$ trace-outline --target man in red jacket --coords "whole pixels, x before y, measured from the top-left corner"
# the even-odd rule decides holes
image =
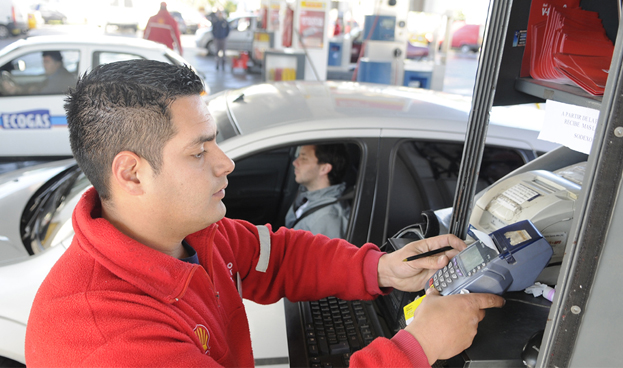
[[[160,9],[157,14],[149,18],[149,19],[144,32],[143,38],[163,44],[182,55],[183,53],[179,28],[177,22],[170,14],[167,9],[167,4],[163,1],[160,5]]]
[[[450,235],[414,242],[393,253],[384,255],[373,243],[358,248],[341,239],[331,239],[305,231],[254,225],[244,221],[227,219],[222,201],[233,164],[216,143],[217,127],[200,95],[203,89],[202,81],[190,68],[148,60],[133,60],[99,66],[81,79],[70,93],[66,105],[71,147],[77,161],[93,185],[80,200],[73,214],[74,240],[38,290],[31,312],[26,333],[26,362],[29,367],[76,366],[130,366],[237,367],[254,365],[249,328],[242,298],[266,304],[286,297],[293,301],[311,300],[333,295],[343,299],[370,299],[388,292],[393,287],[408,291],[421,290],[430,276],[466,245],[459,239]],[[470,345],[486,308],[502,306],[504,299],[488,294],[441,296],[432,290],[416,311],[413,322],[390,339],[378,338],[350,358],[351,366],[428,366],[438,359],[452,357]],[[456,249],[440,255],[403,263],[405,257],[449,245]]]

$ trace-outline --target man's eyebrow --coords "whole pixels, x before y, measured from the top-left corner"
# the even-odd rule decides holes
[[[188,147],[192,147],[197,145],[202,144],[206,142],[210,142],[214,140],[216,137],[218,133],[218,131],[213,134],[209,135],[204,135],[200,136],[191,142],[188,146]]]

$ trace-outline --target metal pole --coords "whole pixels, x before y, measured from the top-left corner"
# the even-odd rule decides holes
[[[449,232],[463,239],[466,238],[469,219],[481,162],[485,144],[490,112],[493,102],[501,61],[506,33],[499,30],[507,30],[513,0],[490,0],[488,18],[483,39],[472,101],[472,106],[469,117],[464,148],[453,205],[453,211],[450,223]]]

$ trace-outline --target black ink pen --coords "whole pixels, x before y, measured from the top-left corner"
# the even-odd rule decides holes
[[[450,246],[445,246],[445,247],[422,253],[417,255],[411,256],[403,260],[403,262],[407,262],[411,261],[430,256],[447,251],[454,249]]]

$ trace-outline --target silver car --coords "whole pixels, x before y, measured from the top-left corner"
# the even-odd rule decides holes
[[[419,222],[422,210],[451,207],[471,102],[464,97],[411,88],[341,82],[312,82],[296,81],[258,85],[218,93],[209,99],[209,108],[218,125],[217,142],[236,164],[236,170],[228,176],[229,183],[225,202],[228,217],[244,219],[258,224],[271,223],[275,229],[283,225],[286,212],[299,188],[294,179],[292,162],[300,145],[331,142],[347,144],[351,164],[345,180],[354,189],[353,210],[346,238],[356,245],[371,242],[380,244],[407,225]],[[81,195],[90,185],[78,166],[70,159],[27,168],[0,176],[0,209],[4,215],[0,227],[0,332],[0,356],[24,363],[24,339],[29,310],[37,289],[49,270],[72,240],[71,213]],[[478,185],[482,189],[556,145],[537,140],[537,131],[499,125],[491,122]]]
[[[241,16],[228,19],[230,31],[226,44],[227,50],[242,51],[247,51],[251,56],[253,47],[254,33],[257,28],[257,16],[251,15],[247,16]],[[208,51],[208,55],[216,55],[216,45],[213,40],[212,27],[208,27],[198,28],[195,34],[195,42],[197,47]]]

